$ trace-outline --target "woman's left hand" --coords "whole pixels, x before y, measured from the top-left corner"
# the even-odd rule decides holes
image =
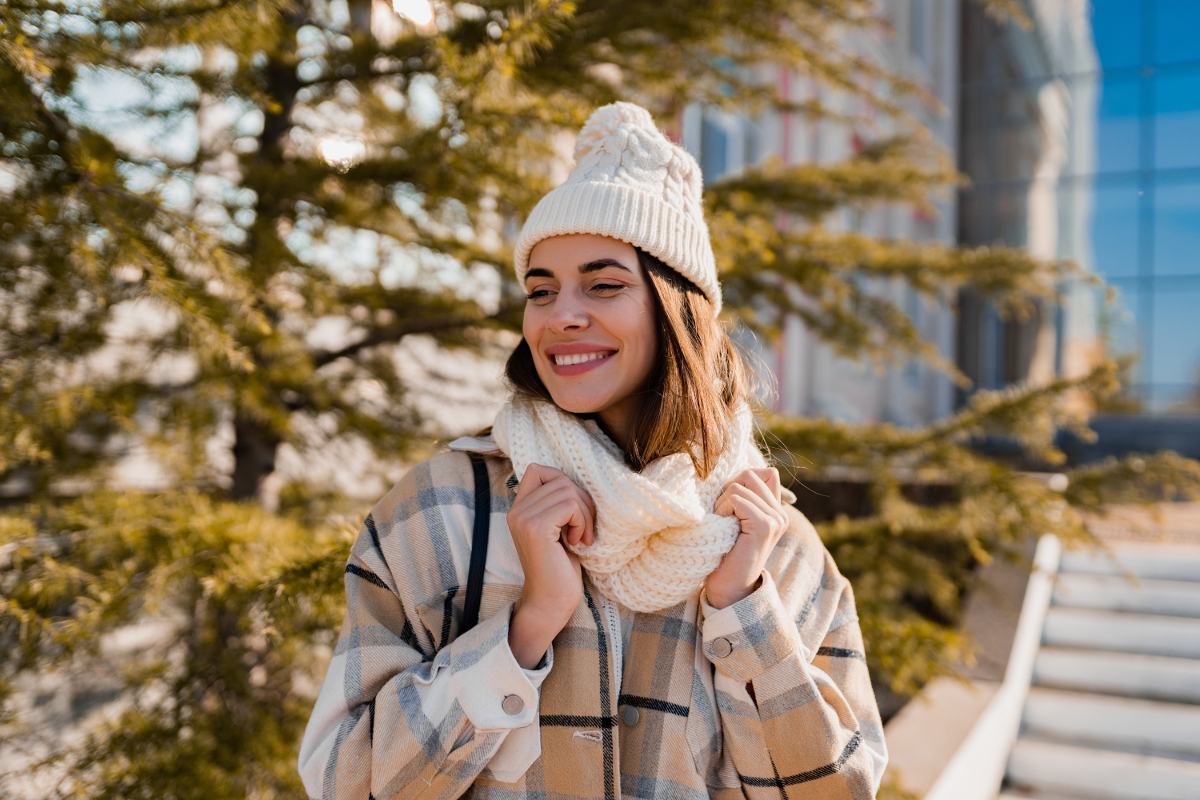
[[[724,608],[748,596],[756,589],[769,556],[789,524],[782,505],[779,474],[775,468],[747,469],[726,486],[714,505],[714,513],[723,516],[736,516],[740,525],[740,534],[733,547],[706,580],[707,601],[716,608]]]

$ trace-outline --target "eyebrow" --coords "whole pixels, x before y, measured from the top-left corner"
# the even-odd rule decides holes
[[[614,267],[628,272],[632,271],[615,259],[609,258],[601,258],[579,265],[578,270],[581,275],[601,270],[607,267]],[[526,274],[525,279],[533,277],[541,277],[553,279],[555,276],[551,271],[544,268],[530,268]]]

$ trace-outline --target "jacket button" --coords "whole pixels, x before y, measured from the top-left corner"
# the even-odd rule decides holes
[[[522,698],[517,695],[507,695],[502,702],[502,707],[506,714],[513,716],[520,714],[522,712],[524,705]]]
[[[640,717],[640,714],[637,708],[627,705],[622,709],[621,714],[622,721],[628,726],[632,726],[636,725]]]
[[[727,638],[718,638],[712,643],[713,650],[716,656],[720,658],[724,658],[730,655],[733,649],[731,644]]]

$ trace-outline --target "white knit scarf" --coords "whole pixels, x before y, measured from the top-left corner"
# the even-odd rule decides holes
[[[518,480],[532,463],[559,469],[591,495],[596,507],[594,545],[572,547],[601,593],[636,611],[654,612],[686,600],[717,566],[739,537],[737,517],[714,515],[713,505],[727,483],[745,469],[765,467],[765,461],[753,440],[752,416],[747,405],[738,410],[716,465],[707,478],[699,479],[688,455],[676,454],[655,460],[638,474],[625,465],[620,448],[592,421],[584,421],[547,402],[517,397],[500,411],[493,424],[493,436],[500,449],[511,459]]]

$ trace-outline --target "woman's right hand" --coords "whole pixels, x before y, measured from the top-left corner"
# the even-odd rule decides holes
[[[518,486],[516,497],[507,515],[507,521],[524,573],[524,588],[513,612],[509,634],[510,647],[519,664],[525,669],[533,669],[540,663],[553,639],[565,626],[582,597],[582,574],[579,559],[565,545],[594,544],[595,506],[590,496],[559,470],[531,463]]]

